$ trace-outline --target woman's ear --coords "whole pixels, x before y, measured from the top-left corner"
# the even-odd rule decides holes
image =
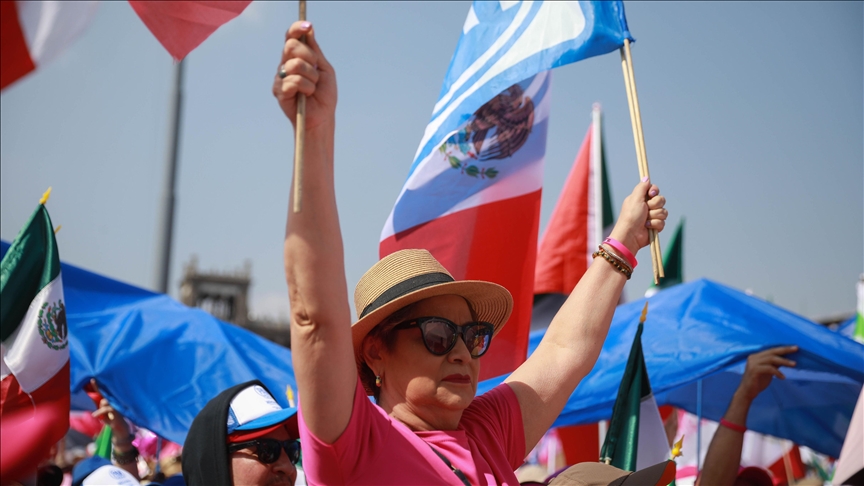
[[[380,340],[373,338],[363,340],[361,351],[363,359],[364,361],[371,370],[377,370],[381,368],[381,362],[383,359],[381,352],[382,348]]]

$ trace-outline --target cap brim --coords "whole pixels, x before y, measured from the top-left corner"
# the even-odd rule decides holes
[[[361,361],[360,347],[365,336],[376,326],[389,315],[406,306],[428,298],[444,295],[457,295],[467,299],[478,320],[491,323],[494,327],[493,337],[502,329],[513,310],[513,300],[511,294],[505,287],[491,282],[470,280],[443,283],[423,288],[399,297],[385,304],[359,319],[352,326],[352,336],[355,355],[359,365]]]
[[[272,412],[235,428],[234,431],[250,431],[260,429],[269,428],[273,426],[279,425],[287,421],[297,413],[297,409],[294,407],[290,407],[278,411]]]

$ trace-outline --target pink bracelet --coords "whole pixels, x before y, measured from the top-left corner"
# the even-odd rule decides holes
[[[635,269],[638,263],[634,255],[630,251],[627,247],[620,242],[612,238],[608,237],[604,239],[603,243],[607,244],[616,250],[629,262],[632,269]]]
[[[746,432],[747,428],[745,426],[736,424],[726,420],[724,417],[720,422],[720,425],[724,426],[734,431],[742,433]]]

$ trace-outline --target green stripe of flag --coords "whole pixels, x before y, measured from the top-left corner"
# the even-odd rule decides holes
[[[50,217],[44,205],[40,203],[33,214],[15,239],[0,263],[0,341],[6,340],[18,327],[25,315],[34,297],[60,274],[60,263],[58,250]]]

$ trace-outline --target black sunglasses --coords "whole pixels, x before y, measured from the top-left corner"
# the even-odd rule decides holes
[[[281,451],[284,450],[292,464],[297,464],[300,458],[300,445],[299,441],[290,439],[283,441],[264,438],[237,443],[229,445],[228,450],[229,454],[246,448],[254,446],[256,450],[255,454],[258,461],[264,464],[271,464],[277,461],[281,455]]]
[[[460,326],[445,318],[439,317],[420,317],[401,323],[394,327],[394,330],[419,327],[421,331],[424,344],[427,350],[434,355],[445,355],[451,351],[456,343],[457,335],[461,337],[473,358],[479,358],[488,351],[494,331],[494,326],[487,322],[473,322]]]

